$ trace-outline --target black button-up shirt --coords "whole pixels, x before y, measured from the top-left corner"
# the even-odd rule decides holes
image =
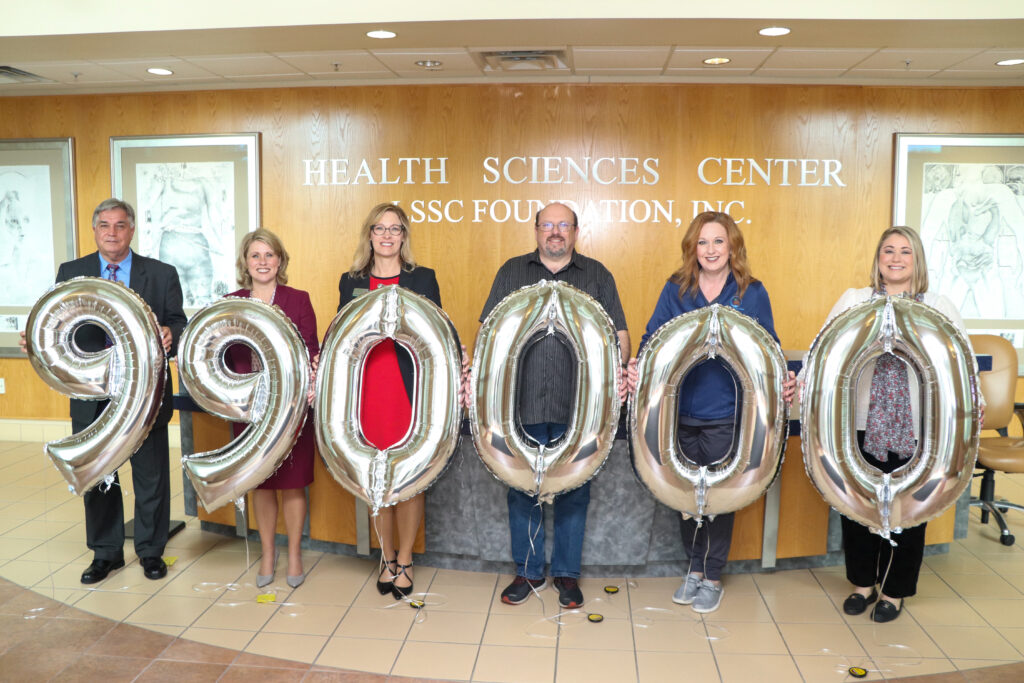
[[[519,418],[522,425],[546,422],[568,424],[575,386],[575,364],[573,355],[559,335],[545,335],[526,349],[519,379]],[[534,284],[542,280],[558,280],[573,286],[595,298],[607,312],[617,331],[626,331],[626,322],[613,276],[601,263],[574,251],[568,264],[554,274],[542,263],[537,249],[531,253],[509,259],[498,271],[480,317],[480,323],[503,298],[517,289]]]

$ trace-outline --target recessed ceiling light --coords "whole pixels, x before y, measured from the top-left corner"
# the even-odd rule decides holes
[[[415,62],[415,65],[426,69],[438,69],[442,66],[442,62],[438,60],[426,59],[428,60],[419,60]]]
[[[154,75],[163,76],[168,76],[173,75],[173,71],[165,68],[158,67],[147,68],[147,72]]]
[[[792,31],[788,28],[775,26],[777,27],[767,27],[758,31],[759,35],[770,37],[775,37],[787,35]]]
[[[378,39],[388,39],[395,38],[397,34],[394,32],[386,30],[374,30],[366,33],[367,37]]]
[[[1010,58],[1012,59],[1007,59],[996,62],[996,66],[1014,66],[1024,64],[1024,59],[1020,58]]]
[[[702,60],[705,65],[717,66],[729,63],[732,59],[725,57],[713,57]]]

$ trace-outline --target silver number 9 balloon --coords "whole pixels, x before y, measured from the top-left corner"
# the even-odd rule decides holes
[[[50,387],[75,399],[96,400],[109,399],[109,403],[97,419],[84,430],[65,438],[49,442],[45,450],[74,493],[80,495],[113,473],[134,454],[148,434],[159,413],[166,379],[166,360],[160,341],[160,330],[152,311],[142,298],[132,290],[118,283],[96,277],[79,277],[55,285],[36,302],[27,318],[26,349],[33,368]],[[102,328],[111,342],[110,348],[91,352],[80,349],[74,339],[75,332],[84,324],[93,324]]]
[[[400,286],[386,286],[359,297],[347,304],[331,322],[324,339],[316,384],[315,412],[317,445],[329,471],[342,486],[371,506],[374,515],[378,510],[410,498],[427,489],[443,471],[457,445],[461,418],[459,399],[460,377],[460,351],[447,315],[430,300]],[[382,451],[366,441],[361,431],[360,408],[365,361],[373,346],[387,338],[404,347],[413,356],[415,371],[412,422],[404,440]]]
[[[760,497],[772,483],[780,470],[788,426],[782,388],[788,366],[778,344],[757,321],[728,307],[716,304],[673,318],[657,330],[637,358],[638,386],[628,405],[629,435],[634,472],[660,502],[691,517],[709,517],[742,509]],[[704,467],[687,458],[678,443],[678,392],[686,373],[700,361],[718,356],[731,366],[742,394],[738,430],[730,453],[717,463]]]
[[[195,402],[206,411],[227,420],[250,423],[249,427],[233,441],[220,449],[181,457],[183,466],[204,507],[210,511],[239,498],[271,476],[291,451],[307,417],[310,370],[307,347],[295,326],[279,308],[254,299],[228,297],[212,303],[193,316],[183,333],[179,344],[178,365],[181,382]],[[259,370],[243,375],[231,371],[225,364],[225,352],[233,344],[244,344],[252,349],[259,362]]]
[[[620,358],[616,331],[610,317],[593,297],[563,282],[543,281],[510,293],[495,306],[482,325],[477,336],[472,374],[471,430],[479,456],[494,475],[512,487],[549,502],[555,495],[581,486],[597,473],[612,447],[620,408],[618,394]],[[576,361],[576,379],[571,421],[564,437],[551,447],[533,445],[523,433],[517,421],[519,368],[526,348],[540,335],[559,334],[566,342]]]
[[[806,363],[802,410],[802,447],[807,474],[826,501],[840,513],[888,539],[892,533],[924,523],[952,505],[971,481],[978,447],[977,368],[969,342],[952,321],[928,305],[904,298],[877,298],[852,307],[826,324],[813,343]],[[889,475],[867,464],[861,455],[855,435],[855,412],[858,377],[866,364],[888,351],[910,364],[921,380],[922,432],[918,450],[904,465]]]

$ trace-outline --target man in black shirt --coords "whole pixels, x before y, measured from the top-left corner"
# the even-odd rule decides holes
[[[535,224],[536,251],[509,260],[499,269],[480,318],[481,323],[496,305],[511,292],[542,280],[563,281],[591,295],[603,306],[615,325],[623,364],[630,356],[630,340],[613,276],[601,263],[577,253],[574,248],[579,229],[576,213],[562,203],[552,203],[537,213]],[[575,377],[575,362],[569,349],[554,335],[547,335],[531,345],[524,355],[519,394],[519,421],[528,435],[542,445],[554,441],[564,434],[569,423]],[[509,522],[513,557],[516,564],[516,578],[502,593],[503,602],[516,605],[526,600],[532,591],[545,588],[543,511],[536,498],[510,488],[508,494]],[[589,483],[554,498],[555,519],[551,572],[563,608],[581,607],[584,598],[578,586],[590,485]]]

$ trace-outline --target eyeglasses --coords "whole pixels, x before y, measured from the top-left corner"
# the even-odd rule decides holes
[[[557,231],[564,233],[575,227],[574,225],[567,222],[551,223],[553,222],[544,222],[536,224],[536,227],[542,231],[547,232],[557,229]]]
[[[396,236],[402,234],[405,230],[404,226],[400,225],[396,225],[386,226],[381,224],[372,226],[371,231],[376,235],[381,236],[385,234],[392,236]]]

